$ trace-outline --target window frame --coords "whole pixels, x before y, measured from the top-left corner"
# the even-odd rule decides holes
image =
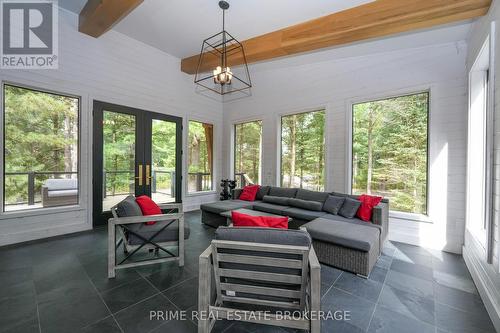
[[[491,28],[483,42],[477,54],[475,54],[474,61],[468,73],[468,88],[467,129],[467,146],[466,177],[466,204],[465,223],[466,229],[475,241],[483,248],[486,262],[490,264],[493,264],[494,226],[494,204],[495,200],[494,181],[494,172],[495,168],[494,163],[494,121],[495,103],[494,99],[495,93],[495,71],[494,62],[495,42],[493,36],[495,36],[495,26],[493,22]],[[485,123],[483,128],[485,137],[484,146],[484,182],[485,186],[484,191],[484,214],[483,229],[471,224],[469,217],[469,159],[470,139],[471,135],[470,130],[470,114],[472,110],[472,105],[471,96],[473,83],[472,78],[474,72],[487,72],[483,78],[486,98],[484,111]],[[481,61],[483,56],[487,56],[487,69],[482,68]]]
[[[256,118],[250,118],[238,121],[232,122],[232,128],[231,126],[232,134],[231,136],[232,140],[232,159],[230,162],[231,166],[230,171],[231,169],[231,177],[236,181],[236,158],[237,136],[237,132],[236,128],[238,124],[239,125],[255,122],[261,122],[261,135],[260,142],[261,142],[259,154],[260,155],[259,162],[260,178],[263,178],[262,169],[263,171],[263,153],[262,155],[263,147],[263,139],[264,135],[263,131],[264,127],[264,122],[262,118],[258,117]],[[262,183],[263,179],[259,179],[259,183]]]
[[[82,96],[75,94],[63,92],[53,89],[48,89],[40,88],[36,85],[26,84],[14,81],[6,80],[1,80],[1,102],[0,145],[2,160],[0,164],[0,168],[2,177],[3,185],[0,191],[0,219],[18,216],[33,216],[64,212],[70,210],[81,210],[83,202],[82,185],[83,180],[82,177],[82,129],[83,125],[82,118]],[[78,110],[77,111],[77,155],[77,168],[76,172],[77,178],[77,204],[49,207],[29,208],[9,211],[5,210],[5,145],[6,135],[5,126],[6,122],[5,101],[5,86],[9,86],[42,93],[77,99]]]
[[[432,90],[430,86],[425,88],[418,89],[420,88],[411,89],[392,94],[380,95],[369,98],[354,100],[349,103],[349,116],[347,117],[348,125],[348,140],[349,146],[347,150],[347,175],[349,179],[347,182],[347,193],[353,194],[353,160],[354,156],[353,151],[354,127],[354,107],[355,105],[405,97],[422,94],[427,94],[427,119],[426,170],[426,210],[425,214],[390,210],[389,215],[391,218],[395,218],[419,222],[433,223],[430,217],[430,180],[431,176],[430,169],[430,165],[431,129],[431,119],[432,97]]]
[[[216,165],[214,159],[216,155],[216,147],[215,143],[216,139],[216,127],[214,123],[206,121],[201,119],[193,118],[188,117],[186,120],[187,124],[186,139],[185,138],[186,146],[186,151],[188,151],[190,142],[189,141],[189,131],[191,122],[195,122],[203,124],[207,124],[212,126],[213,135],[212,140],[212,145],[213,149],[212,154],[212,163],[211,188],[210,190],[202,191],[189,192],[189,186],[188,182],[189,172],[189,157],[186,153],[186,166],[185,170],[186,176],[186,180],[185,189],[186,197],[204,195],[216,193],[216,181],[215,183]]]
[[[282,165],[283,155],[283,138],[282,134],[283,124],[283,118],[295,115],[318,112],[324,112],[324,121],[323,136],[325,143],[325,148],[323,152],[324,165],[323,166],[323,191],[327,191],[328,184],[327,173],[328,141],[327,125],[328,117],[327,106],[320,106],[318,107],[304,110],[285,113],[279,115],[278,134],[279,147],[278,152],[277,160],[278,166],[278,176],[276,180],[277,186],[283,187],[283,169]]]

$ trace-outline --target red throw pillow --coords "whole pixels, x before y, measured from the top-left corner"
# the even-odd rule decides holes
[[[256,195],[260,188],[260,185],[248,185],[250,186],[245,186],[242,191],[242,192],[239,197],[239,200],[251,201],[255,201]]]
[[[361,201],[361,204],[357,212],[357,217],[364,221],[369,222],[370,222],[372,218],[373,208],[378,205],[381,201],[382,197],[363,194],[359,197],[359,201]]]
[[[140,208],[144,216],[162,214],[162,212],[159,206],[149,197],[145,195],[143,195],[136,198],[136,201]],[[151,221],[150,222],[146,222],[147,225],[152,225],[156,223],[157,222]]]
[[[233,211],[232,210],[232,218],[233,226],[240,227],[260,227],[279,228],[288,229],[288,217],[281,217],[259,216],[253,216]]]

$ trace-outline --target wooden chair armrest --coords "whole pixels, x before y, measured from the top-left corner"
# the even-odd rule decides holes
[[[317,317],[320,311],[321,307],[321,267],[320,265],[313,247],[311,247],[309,254],[309,265],[310,271],[309,282],[310,300],[309,298],[310,309],[312,316],[310,333],[320,333],[321,329],[321,322]]]
[[[122,217],[114,218],[110,218],[107,222],[118,225],[129,224],[141,223],[153,221],[155,222],[173,220],[178,220],[183,217],[183,213],[177,213],[173,214],[163,214],[144,216]]]
[[[183,212],[183,204],[181,203],[165,203],[163,204],[159,204],[157,205],[161,208],[159,209],[177,209],[179,214]]]
[[[314,248],[313,249],[312,245],[309,254],[309,266],[312,274],[313,269],[315,272],[317,269],[320,273],[321,267],[319,261],[317,258]]]
[[[199,256],[199,272],[198,305],[198,309],[201,313],[205,312],[208,316],[212,289],[212,247],[210,244],[207,249]],[[209,332],[210,320],[199,318],[199,327],[205,328],[201,331],[205,332]]]

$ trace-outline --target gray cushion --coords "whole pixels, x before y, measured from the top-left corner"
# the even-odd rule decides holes
[[[379,241],[380,229],[365,226],[347,222],[334,221],[322,218],[319,218],[305,224],[304,226],[307,230],[313,239],[346,247],[363,251],[369,251],[373,248],[376,248]]]
[[[329,195],[323,206],[323,210],[326,212],[336,215],[338,214],[345,200],[345,197],[344,197]]]
[[[234,210],[242,208],[250,208],[250,210],[255,202],[256,201],[252,202],[240,200],[227,200],[223,201],[220,201],[212,203],[204,204],[200,205],[201,210],[217,214],[227,211]]]
[[[135,199],[135,197],[130,195],[131,196],[128,196],[117,205],[117,215],[120,217],[124,217],[141,216],[143,215],[139,205],[137,203]]]
[[[302,189],[298,189],[297,191],[296,198],[299,199],[310,201],[315,201],[319,202],[324,203],[327,198],[328,198],[329,194],[328,192],[321,192]]]
[[[256,200],[263,200],[263,197],[266,195],[268,195],[268,193],[271,187],[269,186],[261,186],[256,196]]]
[[[294,198],[290,198],[287,203],[291,206],[309,210],[314,211],[321,211],[323,206],[323,203],[321,202],[305,200]]]
[[[358,218],[346,218],[339,215],[326,214],[326,215],[321,216],[322,218],[327,219],[334,221],[338,221],[343,222],[352,223],[369,227],[373,227],[381,230],[382,226],[368,222],[366,222]]]
[[[292,207],[287,209],[283,211],[283,214],[292,218],[301,220],[310,221],[322,216],[326,215],[326,212],[320,211],[315,211],[304,209]]]
[[[161,221],[151,225],[147,225],[143,223],[130,225],[130,229],[148,240],[151,237],[170,221]],[[174,241],[178,240],[178,234],[179,230],[178,226],[178,222],[174,222],[170,225],[152,240],[157,243],[165,242]],[[131,233],[128,233],[128,243],[131,245],[141,245],[144,241],[138,237]],[[184,230],[184,238],[188,239],[190,235],[190,230],[188,225],[185,221]]]
[[[291,207],[287,206],[281,205],[279,205],[263,202],[256,202],[258,203],[254,203],[253,209],[256,210],[271,213],[271,214],[282,215],[283,211]]]
[[[298,189],[292,188],[272,187],[271,187],[269,191],[268,195],[275,196],[292,198],[295,197],[297,190]]]
[[[358,200],[352,199],[348,197],[346,197],[344,202],[340,210],[339,211],[339,215],[340,215],[347,218],[353,218],[355,215],[361,204],[362,203]]]
[[[306,231],[298,230],[279,229],[271,228],[247,227],[238,227],[234,228],[230,227],[219,227],[215,232],[215,239],[222,240],[249,242],[255,243],[276,244],[284,245],[305,246],[309,247],[311,244],[311,237]]]
[[[265,195],[263,199],[263,202],[265,202],[280,205],[287,206],[289,202],[289,198],[276,196]]]

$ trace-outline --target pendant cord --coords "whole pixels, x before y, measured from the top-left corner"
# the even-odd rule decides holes
[[[225,25],[225,9],[223,9],[223,46],[222,63],[222,69],[224,70],[226,66],[227,59],[226,50],[226,42]]]

